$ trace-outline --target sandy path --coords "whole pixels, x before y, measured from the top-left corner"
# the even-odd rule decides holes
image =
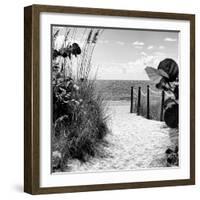
[[[93,158],[88,162],[81,164],[78,160],[74,160],[69,163],[70,171],[93,171],[104,170],[102,171],[111,170],[127,170],[140,168],[160,167],[164,165],[162,161],[161,163],[165,151],[172,143],[169,136],[169,128],[167,128],[163,122],[156,121],[152,120],[148,120],[143,117],[132,114],[129,113],[129,104],[125,103],[110,102],[109,108],[110,112],[110,118],[109,125],[111,133],[106,136],[106,140],[108,141],[109,145],[103,148],[107,156],[104,158]]]

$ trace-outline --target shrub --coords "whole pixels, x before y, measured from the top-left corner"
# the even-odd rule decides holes
[[[54,123],[54,142],[55,148],[57,144],[57,146],[54,150],[59,150],[61,153],[63,158],[63,162],[66,162],[70,158],[76,158],[84,162],[91,156],[95,156],[98,150],[98,144],[102,141],[104,137],[108,132],[108,128],[106,122],[107,118],[105,112],[105,105],[103,100],[100,94],[96,94],[95,89],[95,80],[79,81],[76,86],[70,78],[67,83],[64,82],[64,85],[69,87],[64,88],[63,84],[58,85],[60,86],[55,86],[53,94],[55,98],[53,102],[55,120]],[[62,91],[58,96],[57,92],[61,90]],[[75,88],[79,88],[78,90],[73,89]]]
[[[53,149],[52,157],[52,163],[55,159],[59,166],[54,166],[54,162],[52,165],[52,171],[56,170],[61,171],[65,170],[67,167],[67,163],[69,159],[78,159],[83,162],[87,161],[90,157],[100,155],[100,145],[104,143],[104,136],[108,133],[107,120],[105,109],[106,107],[105,102],[101,93],[96,91],[95,84],[95,76],[93,79],[89,79],[89,73],[92,66],[90,62],[93,50],[96,43],[99,31],[94,32],[93,40],[90,39],[93,32],[90,31],[85,45],[81,51],[82,56],[77,67],[77,74],[71,74],[73,66],[73,63],[69,60],[73,57],[65,58],[64,63],[56,63],[56,56],[63,56],[57,54],[52,58],[55,58],[52,63],[52,78],[53,112],[52,151]],[[59,154],[53,152],[60,152],[61,156],[53,158],[53,156]],[[59,70],[58,64],[63,67]],[[76,54],[74,59],[78,59]],[[59,62],[63,62],[61,58]],[[54,54],[54,49],[52,51]],[[67,58],[69,62],[67,63]]]

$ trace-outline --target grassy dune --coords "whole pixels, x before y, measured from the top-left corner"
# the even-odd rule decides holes
[[[65,39],[59,50],[52,49],[53,54],[52,71],[53,110],[52,135],[52,171],[65,171],[68,166],[68,161],[71,159],[77,159],[83,162],[87,161],[90,157],[96,157],[100,152],[99,146],[104,142],[104,136],[108,133],[107,120],[107,116],[105,110],[105,106],[103,98],[100,92],[96,91],[95,86],[95,77],[89,78],[91,68],[93,67],[91,63],[92,54],[99,35],[101,30],[90,29],[89,31],[85,33],[85,41],[81,50],[78,44],[74,45],[72,41],[70,41],[70,33],[73,34],[77,29],[66,27],[65,34]],[[56,38],[59,37],[59,29],[56,28],[53,39],[54,46],[56,46]],[[76,67],[76,73],[73,73]],[[67,46],[66,41],[69,42]]]

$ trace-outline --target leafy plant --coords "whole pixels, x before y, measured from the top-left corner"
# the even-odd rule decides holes
[[[67,169],[67,163],[69,159],[78,159],[83,162],[87,161],[90,157],[95,156],[99,154],[99,146],[103,141],[105,136],[108,132],[107,121],[107,116],[105,110],[106,105],[100,92],[97,93],[95,87],[95,76],[93,79],[89,79],[89,74],[92,67],[91,60],[93,52],[101,30],[94,31],[92,28],[89,32],[82,49],[76,54],[65,47],[65,44],[69,37],[69,32],[75,32],[70,29],[66,29],[65,39],[61,49],[57,50],[53,48],[52,77],[53,108],[53,120],[52,143],[53,152],[59,152],[60,154],[56,153],[52,154],[56,156],[60,155],[59,159],[52,158],[57,162],[53,163],[52,170],[56,170],[61,171]],[[76,67],[72,61],[72,58],[78,60],[77,74],[73,74],[73,67]],[[57,30],[53,36],[54,42],[59,34]],[[74,42],[71,46],[73,47]]]

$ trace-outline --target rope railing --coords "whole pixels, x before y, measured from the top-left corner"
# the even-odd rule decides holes
[[[146,94],[145,94],[141,89],[141,95],[145,97],[148,95]]]
[[[137,102],[136,103],[135,105],[137,108],[137,115],[140,115],[141,107],[144,103],[144,101],[142,105],[141,106],[141,101],[142,97],[145,98],[146,98],[146,115],[147,119],[150,119],[150,109],[151,105],[150,98],[152,93],[154,98],[155,97],[160,98],[159,102],[160,101],[161,108],[160,113],[160,121],[164,120],[163,119],[163,115],[164,105],[165,96],[167,97],[171,97],[172,95],[163,90],[161,92],[157,91],[154,90],[149,87],[149,85],[147,85],[147,90],[148,91],[144,92],[141,87],[138,87],[138,91],[136,91],[132,86],[131,89],[131,100],[130,113],[133,113],[133,102]],[[135,98],[135,101],[134,100],[133,98]],[[143,114],[144,116],[144,113]]]
[[[160,96],[161,94],[161,92],[159,92],[155,91],[150,88],[149,87],[150,92],[154,94],[155,95]]]
[[[155,97],[160,97],[161,96],[161,92],[157,92],[149,88],[149,92],[153,93],[153,94],[157,96]],[[143,92],[142,88],[141,91],[141,95],[145,97],[147,96],[147,93]],[[135,90],[134,91],[134,95],[138,96],[137,95],[137,94]],[[166,93],[167,96],[171,96],[171,94]]]
[[[138,94],[137,93],[134,89],[133,91],[134,97],[137,97]]]

